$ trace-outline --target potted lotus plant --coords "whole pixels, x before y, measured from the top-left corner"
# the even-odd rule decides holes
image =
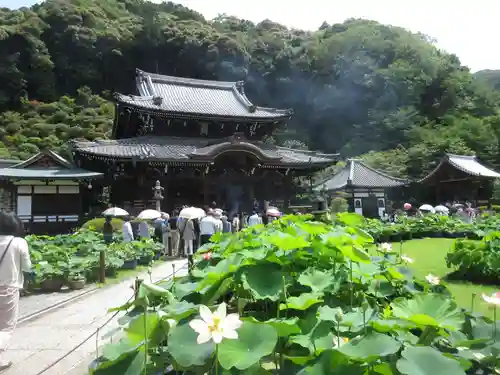
[[[40,285],[41,290],[47,292],[55,292],[60,291],[64,283],[64,273],[59,264],[51,264],[46,261],[42,261],[37,264],[36,270],[36,276],[37,284]]]
[[[79,290],[84,289],[84,288],[86,284],[86,278],[83,270],[74,270],[70,271],[67,277],[66,282],[69,288],[73,290]]]

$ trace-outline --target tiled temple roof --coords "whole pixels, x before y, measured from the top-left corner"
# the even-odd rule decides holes
[[[304,151],[281,147],[260,142],[256,142],[245,139],[238,140],[233,137],[221,139],[169,137],[151,136],[143,136],[129,139],[91,141],[72,141],[73,150],[78,152],[97,157],[115,159],[130,159],[170,163],[197,164],[212,163],[217,156],[227,151],[237,151],[248,152],[258,158],[260,164],[265,165],[292,167],[328,166],[334,164],[337,160],[338,155],[324,154],[308,151]]]
[[[137,70],[136,82],[139,95],[130,95],[116,94],[117,101],[144,110],[165,112],[173,114],[183,114],[198,117],[210,117],[237,118],[255,120],[279,120],[288,118],[293,114],[292,110],[287,110],[261,107],[253,105],[244,93],[243,82],[234,82],[214,81],[177,77],[155,74]]]
[[[471,176],[477,177],[490,178],[500,178],[500,173],[488,168],[479,162],[476,156],[471,156],[450,154],[446,154],[438,166],[425,177],[418,182],[425,182],[429,181],[434,178],[441,169],[448,165],[462,172]]]
[[[390,176],[378,170],[371,168],[358,159],[348,159],[344,168],[343,168],[329,179],[319,185],[319,188],[326,190],[339,190],[348,187],[386,188],[393,187],[402,186],[410,182],[407,180]]]
[[[89,171],[75,166],[73,164],[56,153],[51,151],[42,151],[26,160],[13,165],[9,165],[8,167],[0,168],[0,179],[39,180],[84,180],[102,177],[102,173]]]

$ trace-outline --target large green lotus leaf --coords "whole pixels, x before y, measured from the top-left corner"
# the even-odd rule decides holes
[[[337,351],[327,350],[322,353],[320,357],[316,359],[313,363],[302,369],[297,375],[360,375],[365,374],[366,369],[358,364],[349,364],[345,356]]]
[[[356,227],[361,226],[366,223],[366,219],[362,216],[358,214],[354,213],[351,213],[346,212],[342,213],[339,213],[337,216],[338,220],[343,223],[350,227]]]
[[[426,293],[421,293],[416,295],[410,300],[400,298],[394,301],[391,305],[392,310],[395,317],[408,320],[422,327],[427,326],[431,326],[453,330],[457,330],[461,328],[464,322],[464,317],[453,300],[443,295]]]
[[[333,339],[334,337],[332,331],[334,325],[330,322],[322,322],[320,321],[306,333],[301,335],[297,335],[290,337],[290,342],[297,344],[309,350],[311,354],[316,354],[320,353],[325,350],[332,349],[333,347]]]
[[[384,297],[384,298],[392,295],[395,294],[395,290],[391,282],[384,280],[373,279],[370,284],[369,288],[368,289],[368,293],[373,295],[377,297]]]
[[[145,356],[143,351],[136,350],[134,351],[128,351],[120,356],[120,357],[112,361],[108,361],[100,363],[92,364],[90,367],[89,374],[94,375],[114,375],[118,374],[123,375],[141,375],[144,373],[145,363]]]
[[[108,361],[116,361],[121,357],[128,353],[134,352],[141,349],[145,342],[141,341],[140,343],[134,344],[126,337],[124,337],[117,343],[112,343],[105,345],[102,352],[102,356]]]
[[[390,336],[374,332],[359,338],[355,338],[339,348],[338,350],[345,355],[352,358],[366,360],[387,356],[396,353],[401,347],[401,343],[400,343]]]
[[[329,306],[325,305],[322,306],[317,309],[317,315],[319,320],[326,321],[336,322],[336,315],[339,314],[343,314],[343,310],[339,307],[333,308]]]
[[[146,297],[161,297],[166,299],[169,303],[173,303],[175,299],[172,293],[166,289],[152,283],[146,282],[142,282],[139,288],[138,296],[139,298]]]
[[[397,361],[396,366],[401,373],[405,375],[464,375],[466,374],[458,361],[445,356],[435,349],[427,346],[423,347],[418,347],[407,347],[402,353],[402,358]]]
[[[189,295],[197,291],[200,285],[196,282],[177,282],[173,288],[172,287],[172,292],[173,292],[176,298],[181,299],[188,295]]]
[[[356,244],[362,246],[368,243],[372,243],[374,240],[372,236],[367,232],[364,230],[360,228],[354,227],[356,228],[350,228],[351,232],[355,235],[354,239]]]
[[[369,323],[375,330],[379,332],[386,333],[394,331],[401,329],[408,330],[414,328],[416,328],[416,324],[413,323],[406,320],[400,319],[372,319]]]
[[[369,308],[363,313],[362,309],[356,308],[351,312],[343,314],[343,318],[340,324],[340,331],[358,332],[363,329],[365,325],[369,324],[372,319],[375,319],[375,314],[373,309]],[[343,311],[339,308],[332,308],[328,306],[322,306],[318,308],[318,319],[324,321],[336,322],[335,315]]]
[[[314,305],[318,303],[322,302],[322,295],[315,293],[303,293],[298,297],[291,297],[287,298],[287,303],[280,303],[280,310],[290,309],[301,310],[305,310]]]
[[[311,288],[312,292],[322,292],[328,289],[334,285],[335,281],[334,275],[332,271],[324,271],[314,268],[309,268],[303,273],[299,276],[298,281],[301,285],[307,286]]]
[[[231,287],[233,283],[233,279],[230,275],[228,277],[219,281],[208,288],[202,292],[201,300],[201,304],[208,306],[215,304],[221,297],[227,294]]]
[[[256,249],[242,250],[240,253],[247,261],[251,259],[260,261],[266,258],[270,249],[265,247],[261,247]]]
[[[363,277],[372,277],[380,273],[380,266],[375,263],[355,263],[357,264],[353,264],[353,275],[355,275]]]
[[[211,357],[215,350],[215,344],[211,341],[204,344],[198,344],[197,341],[198,334],[187,324],[183,324],[176,327],[171,333],[168,340],[168,350],[176,362],[182,367],[201,366]]]
[[[286,251],[307,247],[311,244],[302,237],[297,237],[286,233],[278,232],[277,233],[263,237],[264,242],[274,246],[281,250]]]
[[[272,353],[277,342],[278,335],[275,329],[269,325],[251,323],[246,320],[238,330],[238,339],[224,339],[218,348],[218,359],[220,364],[224,369],[228,370],[234,367],[239,370],[244,370],[249,368],[258,363],[263,357]]]
[[[316,357],[314,356],[288,356],[284,355],[284,357],[287,361],[288,360],[297,365],[303,366],[307,363],[311,361]]]
[[[374,366],[373,365],[372,371],[374,372],[370,373],[365,372],[364,375],[395,375],[393,371],[392,367],[390,363],[382,363]]]
[[[204,279],[199,283],[199,290],[204,289],[207,285],[209,286],[217,282],[222,279],[226,278],[228,274],[235,272],[239,269],[242,264],[244,260],[243,256],[240,254],[232,254],[228,256],[228,258],[224,259],[217,263],[217,265],[208,267],[202,270],[194,268],[192,272],[192,276]]]
[[[149,341],[154,344],[159,344],[165,339],[168,332],[168,324],[162,324],[162,320],[158,312],[149,312],[146,314],[143,313],[133,319],[125,330],[127,337],[132,344],[135,345],[147,339]]]
[[[283,293],[283,273],[277,265],[266,263],[267,264],[257,265],[252,267],[246,268],[242,271],[241,277],[243,288],[251,292],[252,296],[256,299],[269,299],[273,301],[278,300]]]
[[[295,225],[303,231],[310,235],[317,235],[326,233],[330,230],[329,229],[324,223],[320,222],[300,222],[302,223],[298,223]]]
[[[249,321],[253,323],[260,324],[265,324],[270,325],[275,328],[277,332],[279,337],[287,337],[293,334],[301,333],[301,330],[298,324],[299,319],[296,317],[288,319],[282,319],[278,318],[265,321],[262,322],[257,320],[253,317],[247,318],[242,318],[242,320]]]
[[[403,274],[399,268],[391,267],[389,267],[387,271],[392,279],[401,280],[405,280],[406,278],[404,272]]]
[[[349,258],[352,262],[359,263],[371,263],[371,259],[368,253],[365,251],[355,246],[349,244],[347,245],[342,245],[337,248],[342,252],[342,253],[345,257]]]
[[[472,322],[472,334],[473,338],[477,340],[494,338],[496,341],[500,341],[500,325],[497,324],[496,337],[494,337],[495,333],[495,328],[494,324],[486,321],[482,318],[478,318]]]
[[[184,319],[192,315],[198,311],[198,306],[192,303],[184,301],[183,301],[167,305],[164,309],[165,313],[170,317],[176,320]]]

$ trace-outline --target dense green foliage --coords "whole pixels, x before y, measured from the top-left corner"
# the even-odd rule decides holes
[[[462,239],[456,241],[454,245],[447,255],[446,260],[448,267],[455,269],[453,276],[458,279],[470,281],[485,284],[500,284],[500,233],[497,231],[492,231],[480,241],[481,242]]]
[[[105,259],[106,275],[111,276],[116,275],[117,270],[125,267],[129,268],[135,268],[137,264],[148,265],[152,262],[154,258],[158,259],[163,246],[151,240],[134,241],[126,243],[119,240],[110,244],[106,244],[103,239],[103,235],[94,231],[82,229],[75,233],[68,235],[58,235],[54,237],[29,235],[26,239],[30,247],[30,255],[34,266],[35,278],[30,284],[27,289],[45,288],[48,284],[50,291],[59,290],[65,282],[71,287],[71,281],[75,280],[84,281],[97,281],[99,274],[99,251],[105,251]]]
[[[497,230],[500,225],[500,216],[495,214],[485,213],[478,217],[471,223],[464,222],[461,218],[454,216],[450,217],[437,214],[430,214],[423,217],[407,217],[403,216],[398,218],[395,223],[383,222],[377,219],[365,219],[361,227],[371,235],[377,242],[397,242],[404,240],[423,238],[459,238],[466,237],[474,239],[483,237]]]
[[[372,238],[358,227],[364,219],[355,214],[344,213],[337,216],[334,224],[315,221],[306,216],[288,216],[267,226],[252,227],[235,234],[217,235],[210,244],[199,250],[206,252],[190,275],[156,285],[143,282],[135,301],[113,310],[127,311],[121,340],[105,347],[100,358],[92,364],[90,374],[101,375],[122,373],[133,374],[237,374],[330,375],[357,374],[416,375],[493,373],[498,364],[497,351],[497,330],[491,320],[459,309],[445,286],[430,275],[425,281],[414,278],[404,263],[405,258],[386,245],[378,249],[375,257],[364,250],[372,244]],[[230,323],[220,315],[207,319],[203,311],[227,304],[228,313],[237,314],[241,322],[236,335],[214,344],[215,339],[197,343],[198,313],[216,332],[218,324],[228,327]]]
[[[498,93],[471,75],[455,56],[444,53],[435,48],[426,36],[411,33],[403,29],[364,20],[347,20],[343,24],[323,25],[315,32],[292,30],[267,20],[257,24],[230,17],[220,17],[212,21],[205,20],[200,14],[171,3],[156,4],[140,0],[48,0],[30,9],[0,10],[0,104],[1,156],[25,157],[40,148],[53,147],[58,151],[68,138],[81,136],[91,139],[108,135],[113,116],[112,107],[96,96],[89,96],[89,89],[107,99],[112,91],[133,93],[135,68],[167,74],[200,78],[246,81],[246,92],[256,104],[269,106],[294,108],[295,115],[286,132],[277,136],[276,142],[296,141],[305,142],[309,147],[329,152],[340,152],[345,156],[365,154],[369,163],[398,175],[421,175],[433,167],[444,151],[467,153],[476,152],[484,161],[500,166],[499,151],[500,118],[497,114]]]

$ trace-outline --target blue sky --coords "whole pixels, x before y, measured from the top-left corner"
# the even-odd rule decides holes
[[[485,69],[500,69],[500,51],[497,47],[497,37],[500,33],[500,24],[498,20],[499,2],[494,0],[463,0],[454,2],[450,0],[376,0],[350,0],[346,1],[334,0],[180,0],[175,1],[198,11],[208,18],[212,18],[221,12],[257,22],[267,18],[292,27],[315,30],[324,20],[330,23],[339,23],[348,18],[364,18],[407,28],[415,32],[419,31],[436,39],[438,47],[458,55],[463,64],[467,65],[474,71]],[[12,8],[34,4],[36,0],[0,0],[0,5]]]

